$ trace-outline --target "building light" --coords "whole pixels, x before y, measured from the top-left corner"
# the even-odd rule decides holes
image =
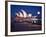
[[[32,17],[32,14],[28,14],[28,17]]]
[[[40,14],[39,10],[37,13],[38,14]]]

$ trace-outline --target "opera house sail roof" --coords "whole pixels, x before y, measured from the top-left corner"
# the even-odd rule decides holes
[[[30,13],[27,14],[27,12],[23,10],[20,10],[23,12],[18,11],[20,12],[16,13],[16,18],[17,16],[16,20],[23,22],[21,21],[28,21],[29,22],[34,21],[36,24],[36,21],[39,19],[35,18],[38,16],[32,16],[32,14]],[[39,11],[38,14],[40,14]]]
[[[26,11],[22,10],[20,11],[23,11],[15,14],[19,17],[23,17],[26,18],[27,17],[31,17],[33,15],[31,13],[27,14]],[[22,14],[22,12],[23,12],[23,13]]]

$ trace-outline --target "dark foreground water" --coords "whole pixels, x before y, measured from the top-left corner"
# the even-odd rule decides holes
[[[11,23],[11,32],[23,31],[33,31],[38,30],[36,31],[41,30],[41,25],[34,24],[25,22],[23,23],[24,22],[20,23],[16,22],[17,23]]]

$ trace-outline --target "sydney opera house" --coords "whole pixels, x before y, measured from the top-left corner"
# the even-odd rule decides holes
[[[16,23],[17,21],[20,22],[26,22],[35,23],[39,22],[37,23],[41,22],[37,20],[41,20],[36,17],[38,16],[32,16],[32,14],[31,13],[27,14],[23,9],[22,12],[24,13],[18,12],[20,13],[16,13]]]
[[[21,10],[22,12],[18,12],[18,13],[16,13],[16,16],[14,17],[14,23],[12,22],[11,24],[12,24],[12,28],[11,31],[15,32],[14,31],[34,31],[34,30],[41,30],[41,19],[38,18],[38,16],[32,16],[32,14],[31,13],[26,13],[26,11],[23,10]],[[40,12],[38,12],[37,14],[40,14]],[[14,24],[14,25],[13,25]]]

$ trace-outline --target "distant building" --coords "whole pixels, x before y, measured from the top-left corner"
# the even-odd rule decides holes
[[[20,10],[24,13],[18,12],[20,13],[16,13],[16,21],[25,22],[26,21],[27,22],[34,23],[38,23],[39,18],[38,20],[37,16],[32,16],[32,14],[31,13],[27,14],[26,11],[22,10]],[[39,11],[38,14],[40,14]],[[41,20],[40,19],[40,21],[41,21]]]

